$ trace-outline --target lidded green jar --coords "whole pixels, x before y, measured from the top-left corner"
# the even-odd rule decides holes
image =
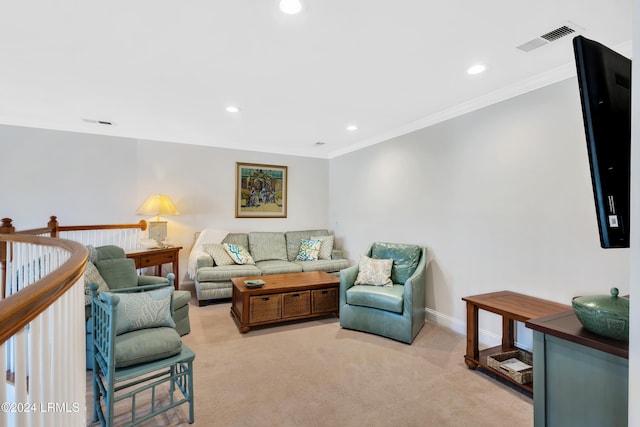
[[[582,296],[573,298],[572,303],[574,311],[578,319],[586,329],[599,335],[619,340],[629,340],[629,299],[618,296],[619,290],[615,287],[610,290],[611,295]]]

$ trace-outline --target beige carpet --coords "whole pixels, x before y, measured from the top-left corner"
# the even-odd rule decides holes
[[[229,313],[229,302],[198,307],[192,303],[190,314],[192,332],[182,339],[197,354],[194,364],[195,426],[493,426],[533,426],[533,408],[531,399],[480,372],[469,370],[464,363],[465,337],[437,325],[427,323],[411,346],[373,335],[341,329],[337,318],[333,317],[254,330],[241,335]],[[142,424],[148,426],[188,425],[187,406],[182,406]],[[90,379],[87,375],[87,404],[89,421],[92,415]],[[127,406],[119,403],[116,410],[118,424],[125,419]],[[144,406],[144,399],[137,404]]]

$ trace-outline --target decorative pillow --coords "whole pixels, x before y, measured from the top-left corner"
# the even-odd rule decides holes
[[[93,262],[88,261],[85,267],[84,277],[85,295],[90,295],[89,284],[92,283],[97,283],[98,287],[97,293],[109,291],[109,288],[103,277],[100,274]]]
[[[318,260],[318,255],[322,241],[317,239],[311,240],[301,239],[300,244],[300,248],[296,260],[303,261],[314,261]]]
[[[360,258],[358,275],[354,283],[356,285],[390,286],[394,286],[390,277],[393,263],[393,259],[373,259],[363,255]]]
[[[328,235],[326,236],[310,237],[310,239],[319,239],[322,241],[318,255],[318,259],[331,259],[331,256],[334,244],[334,235]]]
[[[175,328],[175,323],[172,318],[171,313],[171,300],[173,292],[173,287],[169,286],[150,291],[129,293],[120,293],[104,292],[100,294],[103,300],[110,296],[116,295],[121,299],[116,307],[116,335],[118,335],[135,330],[159,327],[168,327]]]
[[[225,250],[228,254],[236,264],[256,264],[247,249],[242,246],[228,243],[223,244]]]
[[[210,243],[202,245],[203,250],[207,253],[214,259],[215,265],[221,266],[224,265],[234,265],[235,263],[233,259],[229,255],[222,244]]]

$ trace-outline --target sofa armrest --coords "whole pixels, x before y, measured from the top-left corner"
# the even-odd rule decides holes
[[[345,305],[346,303],[346,294],[347,290],[353,286],[358,274],[359,269],[359,265],[357,264],[352,266],[341,270],[340,273],[340,306]]]
[[[152,285],[159,284],[166,284],[168,283],[168,279],[164,277],[156,276],[142,275],[138,276],[138,286]]]
[[[169,273],[166,278],[157,276],[138,276],[138,288],[143,287],[149,285],[165,285],[167,284],[174,287],[175,275],[174,273]]]
[[[422,250],[421,258],[413,274],[405,281],[404,303],[404,309],[405,315],[409,314],[409,309],[413,312],[418,311],[424,311],[426,302],[426,268],[427,262],[426,258],[427,252],[424,247]]]
[[[215,266],[213,258],[206,252],[202,252],[197,255],[196,262],[196,270],[203,267],[211,267]]]

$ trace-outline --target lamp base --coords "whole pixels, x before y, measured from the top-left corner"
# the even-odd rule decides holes
[[[157,241],[160,246],[162,243],[166,238],[167,234],[167,221],[151,221],[147,224],[149,224],[149,238]]]

